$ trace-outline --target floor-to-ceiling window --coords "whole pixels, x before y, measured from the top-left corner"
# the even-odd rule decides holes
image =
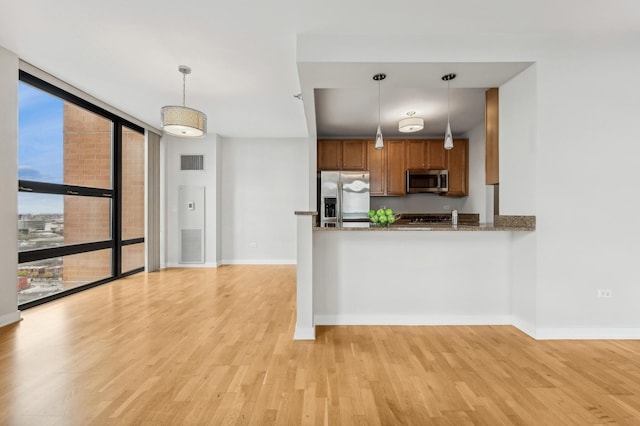
[[[144,266],[144,129],[50,84],[21,71],[19,86],[19,132],[18,239],[19,263],[17,277],[19,307],[23,309],[50,300],[142,270]]]

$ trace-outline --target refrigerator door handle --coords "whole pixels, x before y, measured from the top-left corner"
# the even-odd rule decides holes
[[[342,225],[343,214],[342,210],[343,194],[343,184],[340,178],[337,184],[337,192],[336,221],[339,227]]]

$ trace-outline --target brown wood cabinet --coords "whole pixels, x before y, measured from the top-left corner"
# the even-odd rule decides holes
[[[426,169],[427,162],[426,159],[426,145],[424,140],[408,140],[405,142],[406,152],[406,163],[407,169]]]
[[[439,139],[427,140],[385,140],[383,150],[376,150],[374,140],[357,139],[352,140],[318,140],[318,171],[327,170],[370,170],[370,195],[375,196],[406,196],[406,169],[447,169],[449,173],[449,191],[446,196],[468,196],[468,139],[454,139],[454,148],[449,151],[444,150],[443,141]]]
[[[446,169],[446,151],[444,148],[444,139],[440,140],[427,140],[426,143],[427,169]]]
[[[446,196],[467,196],[469,193],[469,186],[468,171],[469,167],[468,144],[468,140],[464,139],[454,139],[454,148],[446,152],[446,165],[448,170],[449,184],[449,190]]]
[[[406,165],[407,169],[444,169],[446,163],[445,159],[444,140],[408,140],[405,142],[406,148]]]
[[[390,195],[399,196],[406,195],[406,169],[405,140],[388,140],[384,142],[384,150],[386,155],[387,163],[386,195]]]
[[[485,147],[486,151],[485,162],[485,177],[487,185],[499,184],[499,88],[491,88],[486,91],[485,98]]]
[[[376,195],[378,196],[386,194],[386,158],[384,149],[380,150],[375,149],[375,141],[371,140],[367,142],[367,169],[370,173],[370,195]]]
[[[317,147],[318,170],[355,170],[359,171],[367,169],[367,140],[317,140]]]

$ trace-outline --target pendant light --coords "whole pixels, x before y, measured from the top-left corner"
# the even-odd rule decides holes
[[[374,148],[379,150],[384,148],[384,144],[380,124],[380,81],[386,79],[386,74],[380,73],[373,76],[373,80],[378,81],[378,124],[376,133],[375,142]]]
[[[444,150],[451,150],[453,147],[453,139],[451,131],[450,120],[450,81],[456,77],[456,74],[452,73],[451,74],[447,74],[442,77],[442,81],[447,81],[447,125],[445,133],[444,146]]]
[[[172,135],[180,137],[200,137],[206,135],[207,116],[202,112],[185,106],[186,75],[191,73],[191,68],[187,66],[181,65],[178,68],[179,72],[183,74],[183,89],[182,106],[171,105],[162,107],[161,114],[162,127],[165,132]]]
[[[412,117],[415,115],[415,111],[410,111],[406,113],[408,117],[399,121],[399,131],[405,133],[410,133],[419,131],[424,128],[424,119],[417,117]]]

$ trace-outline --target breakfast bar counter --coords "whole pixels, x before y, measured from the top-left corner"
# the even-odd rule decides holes
[[[509,226],[490,224],[484,224],[472,225],[466,224],[460,225],[438,224],[402,225],[390,225],[386,227],[367,223],[351,223],[347,222],[339,226],[314,226],[313,231],[377,231],[387,232],[400,231],[438,231],[453,232],[468,231],[472,232],[485,231],[498,231],[502,232],[509,231],[534,231],[536,226],[528,226],[524,225],[514,226]]]
[[[367,223],[349,224],[338,227],[317,227],[311,216],[299,216],[298,293],[298,321],[295,338],[314,338],[316,325],[399,325],[422,324],[511,324],[511,298],[514,293],[514,286],[525,286],[532,271],[529,266],[535,263],[535,218],[526,224],[520,216],[506,224],[499,219],[493,225],[407,224],[393,224],[388,227],[372,226]],[[523,258],[532,259],[514,269],[515,262]]]

